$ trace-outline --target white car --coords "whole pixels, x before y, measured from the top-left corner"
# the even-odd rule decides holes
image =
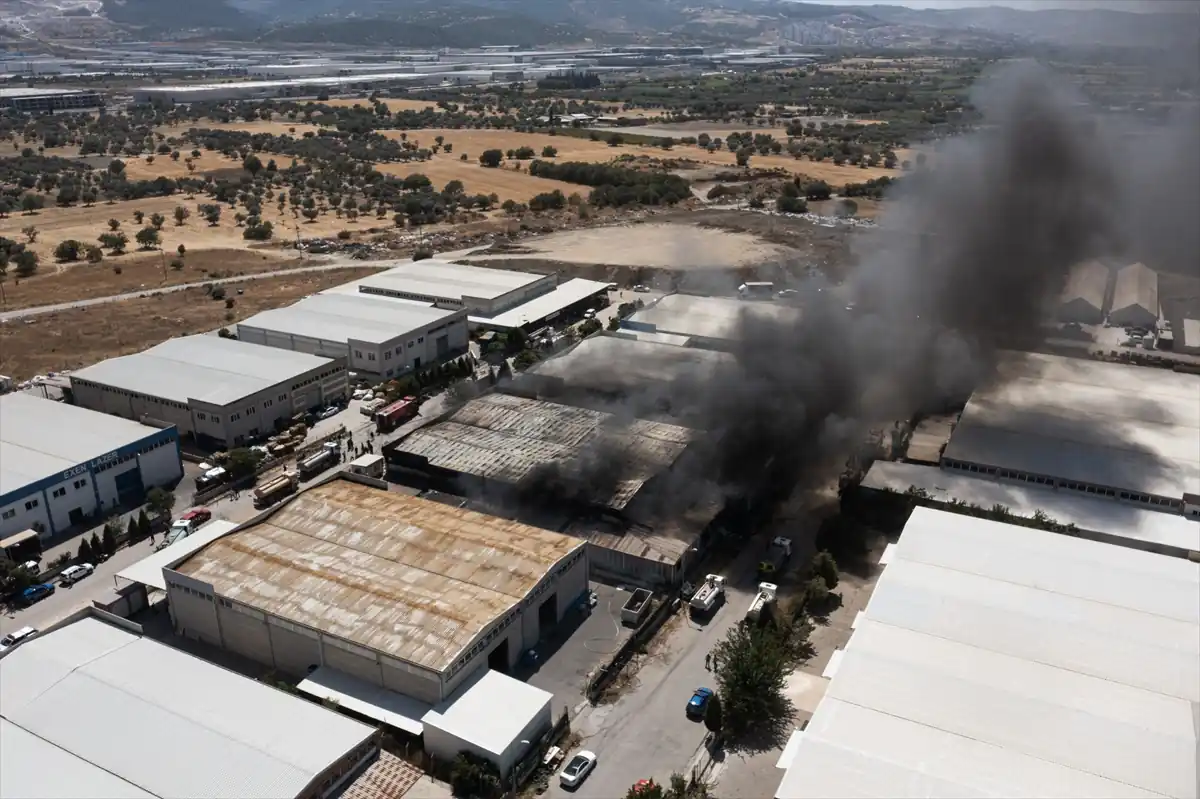
[[[561,786],[568,788],[575,788],[579,786],[595,767],[598,757],[592,752],[584,750],[575,754],[562,770],[559,776]]]
[[[27,626],[16,631],[0,639],[0,652],[4,652],[8,650],[16,647],[37,635],[39,631],[35,628]]]
[[[650,290],[650,288],[644,285],[640,284],[633,287],[633,291],[637,293],[648,293]]]
[[[88,562],[83,564],[75,565],[68,567],[61,572],[61,584],[65,586],[69,586],[89,576],[94,573],[94,566]]]

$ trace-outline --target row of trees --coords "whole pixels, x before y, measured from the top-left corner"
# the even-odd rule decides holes
[[[529,173],[534,176],[595,187],[589,197],[589,204],[599,207],[628,205],[636,203],[646,205],[673,205],[691,196],[690,183],[677,175],[659,171],[642,171],[614,165],[579,162],[554,162],[535,160],[530,164]]]

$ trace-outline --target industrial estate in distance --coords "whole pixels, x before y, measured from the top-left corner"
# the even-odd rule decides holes
[[[0,180],[1,348],[38,328],[38,347],[0,385],[0,799],[414,799],[552,797],[663,799],[983,796],[1200,797],[1200,280],[1134,234],[1119,256],[1054,245],[1071,257],[1010,298],[971,263],[936,274],[929,252],[990,252],[1012,230],[922,232],[918,265],[877,218],[928,198],[916,172],[954,165],[954,136],[986,168],[1005,161],[973,137],[982,126],[965,87],[1006,55],[973,55],[974,27],[927,54],[805,43],[849,34],[858,12],[842,9],[829,25],[786,20],[749,43],[678,28],[679,45],[630,34],[632,44],[402,48],[170,42],[50,46],[36,25],[109,20],[89,3],[50,11],[33,1],[0,24],[13,39],[0,63],[0,137],[14,147]],[[898,81],[921,113],[834,103],[848,84],[897,97]],[[393,126],[405,113],[454,116],[452,128]],[[93,340],[66,332],[82,317],[105,324]],[[98,221],[104,248],[47,235],[78,236]],[[135,213],[140,255],[115,239]],[[163,333],[146,340],[125,331],[150,318]],[[917,185],[913,196],[885,191],[892,179]],[[921,308],[896,308],[899,282]]]

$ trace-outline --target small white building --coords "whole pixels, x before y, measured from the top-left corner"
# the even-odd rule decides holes
[[[545,275],[459,264],[432,259],[404,263],[354,282],[359,292],[411,300],[447,308],[466,308],[472,316],[492,316],[554,289],[558,280],[554,274]]]
[[[235,446],[274,433],[279,427],[288,425],[295,415],[346,397],[348,377],[344,358],[281,352],[277,349],[211,335],[195,335],[168,340],[140,353],[110,359],[78,371],[71,376],[71,389],[76,405],[135,420],[150,420],[175,425],[182,435],[191,435],[205,444]]]
[[[329,293],[314,295],[290,306],[261,312],[238,324],[239,340],[270,347],[345,359],[352,371],[384,380],[441,362],[466,352],[468,347],[467,310],[441,308],[422,301],[398,301],[392,298]]]
[[[452,761],[460,752],[470,752],[495,764],[502,777],[507,777],[516,763],[553,724],[551,705],[553,694],[493,670],[483,670],[473,677],[448,700],[427,712],[422,718],[424,746],[427,752],[442,761]]]
[[[1138,326],[1153,330],[1159,318],[1158,279],[1157,273],[1141,263],[1134,263],[1120,269],[1116,276],[1112,306],[1108,317],[1111,323],[1118,326]]]
[[[114,506],[139,504],[148,488],[170,484],[183,475],[178,432],[174,427],[159,429],[19,392],[0,396],[0,539],[30,529],[46,539]]]

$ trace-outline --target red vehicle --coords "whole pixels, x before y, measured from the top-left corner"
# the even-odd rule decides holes
[[[180,516],[179,521],[189,522],[191,526],[196,527],[208,521],[212,518],[212,513],[209,509],[202,507],[189,510]]]
[[[375,417],[378,430],[385,432],[389,432],[417,415],[419,408],[419,398],[409,396],[388,405],[377,411]]]

